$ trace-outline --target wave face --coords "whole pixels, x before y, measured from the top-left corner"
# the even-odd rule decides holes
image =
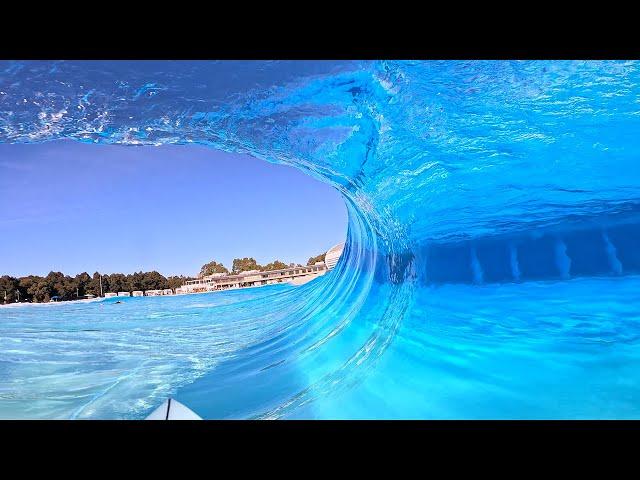
[[[637,160],[640,149],[640,70],[637,62],[490,62],[478,61],[378,62],[7,62],[0,64],[0,142],[37,142],[65,138],[84,142],[127,145],[198,144],[292,166],[338,189],[349,208],[348,236],[343,256],[332,273],[296,289],[284,289],[235,305],[227,329],[237,341],[231,353],[219,356],[219,340],[198,353],[221,359],[177,386],[177,398],[207,418],[640,418],[640,289],[640,167]],[[152,406],[146,405],[134,414],[141,417]],[[95,416],[127,416],[109,411]]]

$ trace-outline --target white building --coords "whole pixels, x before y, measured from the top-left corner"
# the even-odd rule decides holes
[[[345,244],[344,242],[334,246],[328,250],[325,256],[325,263],[328,270],[332,270],[337,263],[344,249]]]
[[[144,296],[144,292],[142,291],[133,291],[132,294],[133,297],[140,297]]]
[[[118,292],[117,295],[119,297],[131,297],[130,292]]]
[[[106,293],[104,294],[105,298],[112,298],[117,297],[117,293]]]
[[[173,290],[171,289],[164,289],[163,291],[163,295],[173,295]]]
[[[161,290],[148,290],[145,292],[146,296],[161,296],[163,293],[163,291]]]
[[[301,284],[327,272],[327,268],[323,262],[319,262],[315,265],[311,266],[296,266],[283,269],[267,271],[252,270],[243,272],[237,275],[207,276],[186,282],[183,286],[176,290],[176,294],[205,292],[210,291],[261,286],[279,283],[288,283]]]

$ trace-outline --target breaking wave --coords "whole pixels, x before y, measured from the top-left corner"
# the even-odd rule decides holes
[[[198,345],[198,359],[219,358],[177,385],[177,398],[207,418],[431,418],[638,417],[640,382],[638,339],[640,254],[639,183],[640,72],[636,62],[487,62],[481,61],[395,62],[148,62],[7,62],[0,64],[0,141],[11,143],[71,139],[83,142],[126,145],[198,144],[292,166],[332,186],[343,196],[349,212],[348,236],[343,256],[332,273],[296,289],[267,290],[269,295],[222,307],[231,312],[224,342],[234,345],[221,356],[215,344]],[[145,404],[132,412],[138,418],[155,405]],[[95,415],[127,416],[113,410]]]

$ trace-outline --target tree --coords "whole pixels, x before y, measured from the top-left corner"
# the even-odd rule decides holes
[[[109,289],[105,292],[115,292],[113,293],[122,292],[130,292],[130,287],[129,282],[127,278],[124,274],[117,273],[108,276],[108,283]]]
[[[135,272],[132,274],[126,275],[126,282],[127,288],[123,291],[136,291],[143,290],[143,284],[144,276],[143,272]]]
[[[17,301],[17,293],[19,285],[19,280],[16,278],[5,275],[5,276],[0,277],[0,303],[11,303]]]
[[[42,277],[31,276],[26,277],[21,277],[19,280],[18,290],[19,292],[19,301],[32,301],[33,297],[33,293],[32,292],[35,287],[36,282]]]
[[[77,298],[80,298],[86,296],[88,292],[87,291],[90,287],[92,281],[92,277],[90,277],[88,273],[84,272],[75,276],[75,280],[77,287]]]
[[[313,265],[317,262],[324,262],[325,260],[325,258],[326,252],[313,257],[309,258],[307,265]]]
[[[256,261],[253,257],[245,257],[241,259],[239,258],[234,259],[232,269],[233,274],[237,274],[245,271],[256,270],[261,270],[262,268]]]
[[[85,290],[86,294],[94,295],[94,296],[98,297],[101,295],[100,282],[100,278],[101,276],[99,272],[95,272],[92,277]],[[103,291],[107,291],[105,288],[106,286],[103,280]]]
[[[169,288],[167,279],[157,271],[153,271],[146,273],[142,274],[141,287],[137,290],[154,290],[165,289]]]
[[[53,294],[53,286],[52,284],[55,279],[55,275],[52,271],[47,277],[43,277],[31,276],[26,279],[25,284],[27,288],[26,292],[29,299],[35,302],[48,302]]]
[[[167,278],[167,282],[168,288],[170,288],[174,290],[179,287],[180,287],[190,280],[191,280],[195,279],[191,277],[179,276],[171,276]]]
[[[110,275],[102,275],[102,291],[104,295],[104,293],[113,292],[112,287],[111,289]]]
[[[227,268],[222,264],[215,261],[210,262],[203,265],[200,271],[200,276],[206,276],[211,275],[215,273],[223,273],[228,274],[229,272]]]
[[[288,266],[283,262],[279,260],[274,260],[274,261],[262,267],[261,270],[265,271],[274,270],[286,269]]]

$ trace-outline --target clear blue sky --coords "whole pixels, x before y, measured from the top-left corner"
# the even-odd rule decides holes
[[[19,276],[30,274],[45,275],[52,270],[74,275],[81,272],[125,273],[156,270],[165,275],[196,275],[202,264],[215,259],[230,268],[233,257],[253,256],[261,264],[275,259],[300,263],[342,241],[346,237],[347,215],[343,199],[334,189],[311,178],[293,168],[271,164],[245,155],[230,154],[195,146],[134,147],[91,145],[66,141],[30,145],[0,145],[0,274]]]

